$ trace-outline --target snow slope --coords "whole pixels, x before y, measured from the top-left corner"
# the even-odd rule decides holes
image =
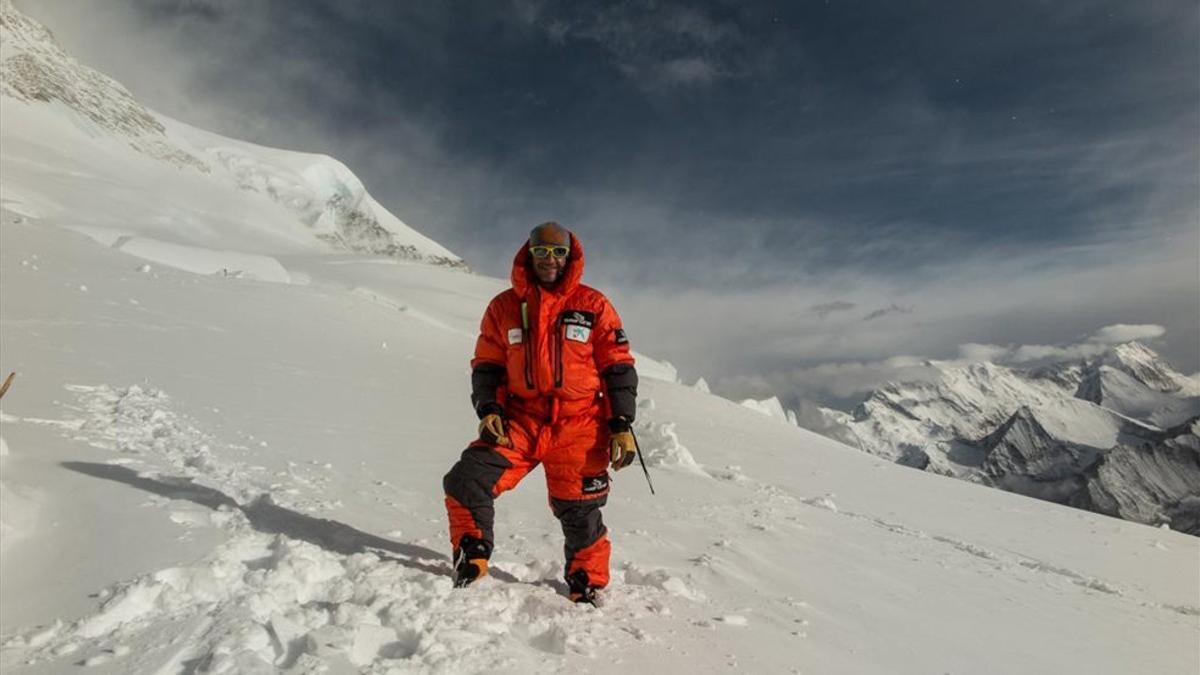
[[[0,200],[9,210],[34,217],[45,217],[101,238],[149,238],[148,248],[160,248],[163,243],[269,256],[310,251],[340,250],[464,267],[463,261],[440,244],[412,229],[376,202],[350,169],[331,157],[262,147],[199,130],[143,107],[122,85],[68,56],[44,27],[15,9],[10,0],[0,0],[0,143],[4,146]]]
[[[638,426],[659,494],[651,498],[637,469],[620,473],[607,515],[614,539],[616,576],[604,608],[570,606],[560,594],[561,540],[537,475],[500,501],[496,576],[463,593],[450,588],[439,479],[473,432],[466,365],[478,315],[502,282],[426,265],[338,256],[280,258],[290,275],[306,275],[309,285],[288,285],[160,268],[49,223],[7,214],[0,226],[0,341],[4,368],[21,373],[3,403],[3,484],[24,506],[3,512],[0,588],[0,664],[5,672],[54,673],[77,663],[105,672],[539,672],[714,671],[858,673],[996,672],[1191,673],[1199,666],[1194,646],[1200,619],[1196,539],[899,467],[693,388],[661,380],[645,380]]]

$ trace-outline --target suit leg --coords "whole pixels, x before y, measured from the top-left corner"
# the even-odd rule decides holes
[[[609,580],[610,543],[600,509],[606,502],[609,489],[607,438],[607,430],[596,420],[589,416],[566,420],[556,432],[554,446],[543,459],[553,513],[560,521],[564,535],[565,573],[569,577],[581,570],[587,574],[587,584],[598,587],[606,586]]]
[[[489,553],[494,540],[494,500],[502,493],[512,488],[538,464],[530,455],[528,446],[529,436],[516,425],[509,424],[509,434],[514,447],[507,447],[476,441],[463,451],[461,458],[444,477],[443,484],[452,547],[456,550],[464,534],[485,542]]]

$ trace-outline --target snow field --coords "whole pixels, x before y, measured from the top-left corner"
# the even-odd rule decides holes
[[[205,274],[238,277],[278,283],[293,283],[291,277],[277,260],[269,256],[208,249],[196,246],[186,246],[101,228],[80,226],[73,229],[94,239],[103,244],[146,260],[197,274]],[[150,272],[149,265],[138,271]]]
[[[602,609],[567,604],[559,581],[562,539],[536,474],[498,502],[496,574],[463,594],[451,591],[439,480],[476,427],[467,400],[469,336],[500,282],[429,267],[283,256],[280,263],[313,279],[306,287],[195,275],[167,268],[145,275],[134,257],[41,222],[0,221],[4,364],[22,375],[4,402],[4,484],[41,487],[36,519],[15,524],[25,535],[4,547],[0,595],[12,599],[18,577],[41,591],[5,614],[0,665],[6,673],[58,673],[82,664],[98,672],[500,672],[591,671],[885,673],[968,672],[1192,673],[1200,591],[1191,573],[1199,550],[1195,539],[904,469],[688,386],[645,378],[636,430],[659,494],[651,498],[638,466],[618,473],[605,515],[614,544],[614,580]],[[95,537],[61,516],[84,505],[100,510]],[[45,556],[49,546],[75,541],[76,562]],[[119,567],[109,558],[116,539],[131,541]],[[103,502],[80,502],[82,487],[96,492]]]
[[[674,596],[697,601],[704,598],[671,573],[629,564],[615,574],[620,591],[608,594],[602,610],[577,607],[564,600],[560,564],[497,562],[497,573],[466,592],[452,590],[449,565],[443,554],[418,547],[400,547],[340,524],[304,516],[274,503],[274,491],[289,495],[285,482],[266,487],[260,471],[218,458],[213,440],[185,416],[174,411],[166,393],[136,385],[127,387],[68,385],[79,401],[67,409],[85,414],[60,426],[77,439],[120,455],[104,465],[78,468],[169,497],[171,505],[187,500],[211,509],[205,519],[173,507],[168,516],[183,527],[220,527],[228,539],[195,564],[164,569],[102,590],[97,611],[72,623],[58,622],[6,640],[4,663],[33,666],[69,655],[79,665],[98,666],[122,659],[125,668],[141,669],[182,659],[212,673],[274,672],[294,668],[303,673],[330,661],[347,663],[365,672],[478,671],[493,668],[539,669],[528,661],[530,652],[591,657],[616,647],[621,639],[654,640],[634,623],[645,616],[671,613],[662,600]],[[148,630],[163,640],[163,626],[177,626],[165,648],[147,648]],[[126,645],[132,642],[142,646],[134,656]]]
[[[36,491],[31,488],[13,488],[0,479],[0,552],[13,545],[36,521]],[[6,441],[0,436],[0,470],[2,470],[10,452]]]

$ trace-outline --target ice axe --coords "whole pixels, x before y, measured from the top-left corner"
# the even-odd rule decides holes
[[[640,444],[637,439],[636,435],[633,431],[632,427],[630,427],[630,432],[633,437],[635,446],[635,453],[638,458],[646,478],[652,496],[656,494],[651,480],[640,448]]]
[[[2,385],[0,385],[0,399],[6,393],[11,385],[16,373],[12,372],[4,381]]]

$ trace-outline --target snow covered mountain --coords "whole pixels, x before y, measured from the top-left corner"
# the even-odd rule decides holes
[[[223,267],[219,248],[234,243],[239,252],[271,256],[317,250],[339,250],[464,267],[461,258],[403,223],[372,198],[358,178],[345,166],[331,157],[262,147],[199,130],[145,108],[121,84],[68,56],[45,27],[18,11],[9,0],[0,0],[0,141],[4,146],[2,201],[12,211],[31,216],[55,218],[110,245],[118,244],[146,257],[161,258],[162,244],[201,247],[188,259],[212,272]],[[240,258],[238,271],[271,275],[275,266],[259,261],[246,270],[246,258]],[[94,188],[99,175],[109,184],[102,191]]]
[[[1195,641],[1200,613],[1198,539],[898,466],[680,382],[669,364],[637,354],[641,384],[636,429],[658,494],[652,497],[636,468],[617,473],[605,517],[613,542],[613,581],[600,608],[573,605],[563,597],[561,536],[537,474],[498,501],[493,575],[464,591],[452,589],[441,479],[477,428],[469,402],[469,360],[483,308],[508,283],[440,265],[331,248],[294,209],[270,196],[271,180],[254,193],[199,143],[186,144],[159,115],[166,139],[210,169],[151,155],[115,132],[85,122],[62,101],[27,101],[4,95],[0,160],[0,373],[19,373],[0,410],[0,671],[6,673],[422,673],[657,672],[980,673],[1194,674],[1200,667]],[[272,176],[289,175],[279,155],[255,147],[245,151]],[[1185,447],[1186,435],[1164,439],[1143,425],[1105,432]],[[0,0],[5,31],[20,19]]]
[[[871,393],[851,414],[822,410],[818,415],[801,416],[805,426],[901,464],[992,485],[1019,493],[1150,524],[1170,523],[1175,529],[1200,535],[1200,417],[1200,382],[1177,372],[1145,345],[1134,342],[1119,344],[1094,359],[1021,370],[984,362],[966,365],[932,362],[926,364],[938,374],[932,381],[889,384]]]

